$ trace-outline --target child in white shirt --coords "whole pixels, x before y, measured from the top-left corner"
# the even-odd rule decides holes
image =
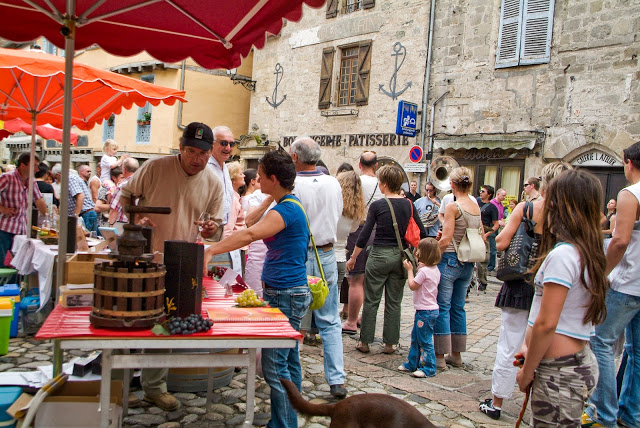
[[[525,393],[531,388],[531,405],[533,426],[558,427],[579,427],[586,399],[596,385],[599,373],[596,359],[587,344],[594,333],[594,325],[602,322],[606,317],[605,300],[608,283],[605,273],[606,259],[602,249],[602,236],[600,228],[600,212],[602,188],[598,179],[586,170],[573,170],[562,173],[551,181],[545,196],[543,230],[539,261],[535,267],[535,294],[530,312],[526,337],[526,344],[523,348],[524,365],[516,376],[520,390]]]
[[[101,183],[103,183],[111,178],[111,169],[122,165],[123,161],[129,156],[127,155],[122,155],[119,160],[116,156],[118,148],[118,144],[112,139],[107,139],[103,145],[103,155],[100,162],[101,172],[100,179]]]
[[[436,360],[433,340],[434,326],[439,314],[439,307],[437,303],[438,286],[441,274],[437,266],[441,259],[441,253],[438,242],[432,238],[423,238],[418,244],[415,254],[416,258],[419,262],[417,275],[414,276],[412,264],[407,260],[402,263],[408,274],[408,286],[414,293],[413,297],[415,312],[414,326],[411,335],[411,344],[407,362],[398,367],[399,371],[411,372],[412,376],[422,378],[436,376]]]

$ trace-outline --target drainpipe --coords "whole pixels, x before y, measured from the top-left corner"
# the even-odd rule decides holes
[[[429,142],[428,153],[431,153],[433,149],[434,126],[435,118],[435,107],[444,97],[451,92],[448,90],[444,93],[432,104],[431,109],[430,125],[429,138]],[[427,181],[429,180],[431,172],[430,168],[427,173]]]
[[[436,0],[431,0],[429,25],[428,48],[424,83],[423,88],[423,101],[421,123],[421,130],[420,145],[424,153],[425,143],[425,134],[427,113],[428,106],[429,90],[430,74],[432,55],[432,49],[434,26],[435,4]],[[421,191],[421,173],[417,178],[418,190],[419,194]],[[430,150],[426,153],[430,155]]]
[[[180,130],[184,131],[185,127],[182,123],[183,106],[184,104],[183,102],[179,102],[178,111],[177,126]],[[181,67],[181,71],[180,90],[184,91],[185,82],[186,64],[186,60],[183,60],[182,63]]]

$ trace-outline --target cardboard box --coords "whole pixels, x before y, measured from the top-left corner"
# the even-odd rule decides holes
[[[66,286],[59,286],[60,294],[60,304],[64,307],[91,307],[93,304],[93,288],[86,288],[70,289]]]
[[[68,258],[65,270],[65,284],[85,284],[94,283],[94,265],[106,261],[110,261],[105,254],[99,254],[77,253]]]
[[[54,395],[46,397],[37,410],[33,426],[37,428],[65,428],[69,427],[96,428],[100,427],[99,399],[100,381],[81,381],[77,382],[67,382],[54,392]],[[122,423],[122,381],[112,381],[111,386],[110,427],[119,428]],[[23,394],[7,412],[12,416],[23,417],[26,413],[30,404],[29,394]]]

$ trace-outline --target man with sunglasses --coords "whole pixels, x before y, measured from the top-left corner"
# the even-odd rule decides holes
[[[228,221],[233,199],[233,188],[226,163],[225,162],[229,159],[236,144],[232,130],[225,126],[217,126],[212,130],[214,138],[211,156],[208,162],[208,166],[215,174],[219,179],[223,187],[223,213],[221,226],[226,224]]]
[[[535,177],[531,177],[525,181],[523,186],[525,187],[523,191],[526,195],[526,199],[531,202],[535,201],[541,198],[541,194],[539,193],[540,185],[540,180]]]

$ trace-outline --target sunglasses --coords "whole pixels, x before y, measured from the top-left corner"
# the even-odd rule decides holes
[[[236,143],[238,142],[234,141],[218,140],[219,144],[223,147],[225,147],[229,146],[233,148],[234,147],[238,144]]]
[[[486,193],[486,190],[482,189],[481,191],[480,189],[480,193]]]
[[[530,183],[524,183],[523,186],[526,187],[530,185]]]

